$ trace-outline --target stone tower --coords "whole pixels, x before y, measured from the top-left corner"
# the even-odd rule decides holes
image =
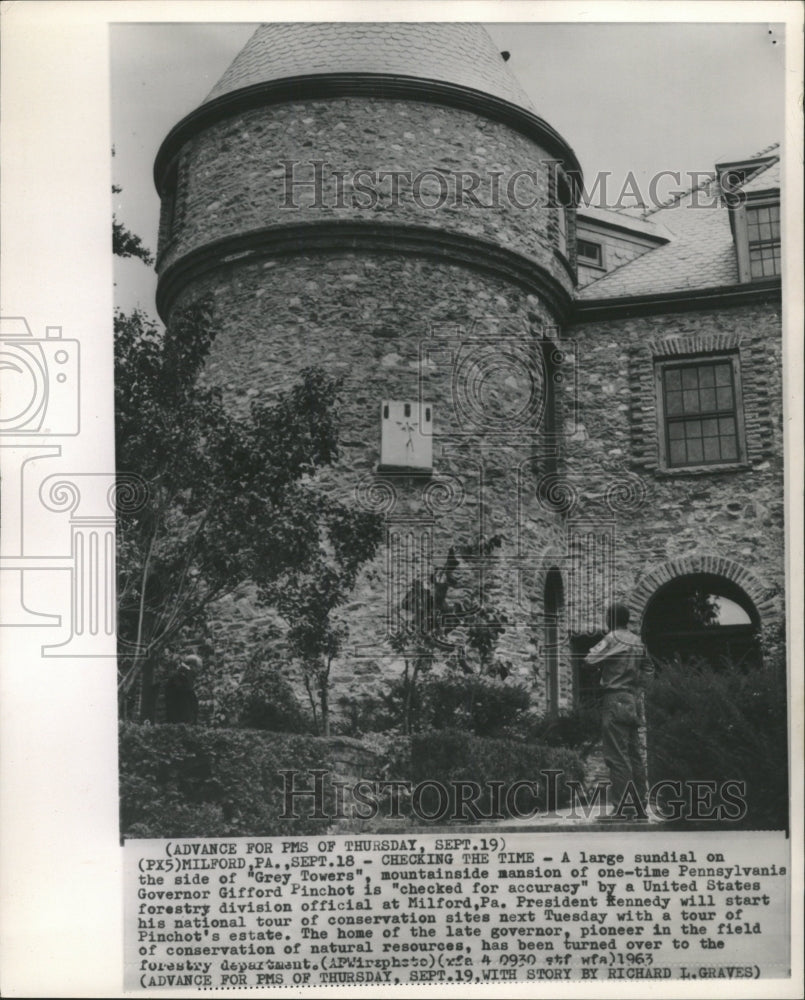
[[[349,676],[360,690],[397,670],[387,637],[399,613],[399,596],[413,580],[440,570],[450,549],[463,552],[455,577],[466,607],[485,603],[504,613],[508,623],[497,650],[517,678],[532,680],[536,704],[562,706],[572,697],[569,667],[559,654],[543,657],[544,614],[560,604],[556,566],[563,543],[563,498],[556,479],[567,355],[561,340],[574,289],[574,202],[581,173],[571,148],[534,110],[483,26],[471,24],[304,24],[261,25],[204,102],[169,133],[158,153],[154,172],[161,197],[158,308],[165,321],[179,305],[211,292],[218,303],[218,332],[206,375],[225,387],[235,409],[291,386],[305,366],[318,365],[345,379],[340,426],[342,456],[330,487],[385,515],[388,545],[365,571],[350,606]],[[500,542],[488,558],[482,548],[492,538]]]

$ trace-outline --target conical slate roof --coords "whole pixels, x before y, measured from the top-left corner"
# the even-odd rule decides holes
[[[437,81],[471,88],[505,100],[533,112],[534,108],[505,62],[486,29],[481,24],[461,23],[348,23],[269,23],[260,26],[209,94],[204,103],[252,85],[300,76],[342,73],[374,73]]]

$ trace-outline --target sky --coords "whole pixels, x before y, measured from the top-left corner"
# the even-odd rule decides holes
[[[569,142],[580,160],[588,187],[597,171],[610,171],[617,192],[631,170],[644,191],[649,178],[661,170],[711,171],[717,161],[750,155],[784,138],[784,32],[780,25],[764,23],[532,23],[486,24],[498,48],[511,52],[509,64],[541,116]],[[170,128],[201,103],[253,32],[255,24],[140,23],[111,26],[111,103],[115,182],[124,190],[113,198],[116,216],[155,250],[159,207],[151,173],[157,149]],[[137,306],[153,314],[156,277],[137,260],[116,262],[116,301],[124,310]]]

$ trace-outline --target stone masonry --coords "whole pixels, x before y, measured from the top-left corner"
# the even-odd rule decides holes
[[[461,567],[463,594],[503,609],[510,620],[497,651],[532,692],[535,710],[571,706],[578,694],[570,644],[599,631],[608,599],[629,601],[636,626],[663,583],[703,573],[737,586],[763,628],[780,625],[784,614],[780,305],[779,278],[741,286],[736,265],[736,223],[726,207],[693,215],[682,204],[647,221],[625,214],[579,213],[579,236],[602,245],[602,268],[577,267],[575,249],[580,171],[571,148],[536,113],[482,27],[475,25],[310,25],[263,25],[201,107],[173,129],[159,153],[155,172],[161,195],[158,307],[164,319],[198,296],[213,295],[218,332],[204,377],[221,385],[236,413],[291,386],[305,367],[318,365],[343,379],[340,462],[322,478],[326,489],[385,516],[389,543],[364,570],[346,612],[351,642],[334,671],[335,694],[377,692],[402,666],[388,644],[395,545],[408,552],[407,579],[441,566],[451,546],[475,546],[495,535],[503,542],[489,565],[468,556]],[[661,454],[664,431],[657,388],[662,362],[725,359],[737,375],[740,460],[716,465],[669,469]],[[416,473],[380,468],[382,400],[406,401],[433,408],[433,471]],[[221,607],[220,639],[254,621],[247,593]]]

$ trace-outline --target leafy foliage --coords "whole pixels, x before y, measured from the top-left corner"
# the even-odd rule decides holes
[[[587,705],[583,704],[571,709],[550,712],[528,722],[523,728],[523,732],[531,738],[552,746],[564,746],[576,751],[584,758],[600,743],[601,725],[601,706],[597,703]]]
[[[421,719],[424,726],[436,729],[460,729],[479,736],[492,737],[503,736],[515,731],[523,724],[530,705],[529,691],[521,684],[505,683],[498,678],[478,675],[457,675],[451,673],[443,676],[430,675],[422,685],[422,702]]]
[[[139,259],[146,265],[150,267],[154,264],[153,254],[143,243],[140,237],[130,232],[124,224],[120,223],[113,212],[112,246],[114,255],[123,258],[135,257]],[[112,194],[119,194],[123,190],[120,186],[112,184]],[[113,146],[111,154],[114,158],[115,151]]]
[[[453,546],[449,550],[444,564],[433,572],[428,579],[416,578],[402,600],[401,608],[403,625],[391,639],[392,648],[404,657],[404,671],[401,683],[403,730],[410,734],[418,724],[417,709],[423,704],[417,685],[439,659],[444,659],[448,669],[474,679],[463,686],[468,698],[467,713],[471,715],[481,678],[498,677],[505,680],[511,671],[511,662],[501,662],[495,655],[498,640],[505,631],[506,615],[491,604],[474,602],[460,595],[460,583],[457,573],[463,561],[477,561],[478,555],[483,563],[489,564],[503,540],[496,535],[475,545]]]
[[[308,818],[305,808],[298,809],[301,818],[283,820],[284,797],[281,770],[328,769],[327,744],[313,737],[177,725],[145,725],[122,723],[119,742],[121,830],[124,837],[199,837],[309,835],[326,831],[328,820]],[[304,776],[298,777],[299,787],[307,787]],[[331,804],[325,803],[325,812],[332,812]]]
[[[337,702],[339,709],[339,719],[336,725],[338,734],[361,739],[367,734],[383,734],[395,728],[396,723],[399,718],[399,711],[391,704],[388,691],[381,697],[364,692],[358,695],[348,694],[340,695]],[[392,688],[399,685],[399,681],[392,681]]]
[[[263,596],[290,622],[286,637],[291,655],[301,664],[305,686],[308,693],[315,721],[324,735],[330,735],[329,680],[332,662],[338,655],[349,633],[346,623],[338,618],[337,611],[348,599],[363,563],[373,556],[382,537],[382,522],[380,517],[334,505],[322,518],[320,529],[324,535],[322,542],[309,558],[288,568],[273,581],[263,587]]]
[[[519,806],[524,810],[545,809],[547,805],[547,784],[540,772],[550,770],[562,771],[557,783],[558,799],[556,805],[566,805],[569,800],[566,780],[583,781],[583,761],[571,750],[546,746],[536,743],[513,740],[489,739],[458,731],[444,730],[413,735],[411,739],[411,779],[413,783],[436,781],[447,787],[453,781],[475,781],[485,789],[477,801],[479,812],[488,815],[492,808],[491,792],[484,784],[488,782],[502,782],[508,787],[521,780],[537,782],[536,795],[523,796]],[[434,794],[423,795],[422,812],[435,814],[439,805],[438,794],[434,789]],[[450,812],[455,809],[455,792],[450,792]],[[501,804],[505,815],[512,815],[504,800]]]
[[[337,431],[332,415],[339,384],[317,369],[304,370],[299,383],[272,402],[255,400],[246,416],[235,417],[225,405],[222,390],[199,379],[216,331],[209,297],[178,311],[164,333],[142,313],[117,314],[115,322],[116,401],[116,444],[119,475],[140,477],[147,486],[146,502],[121,519],[118,535],[120,661],[124,670],[123,691],[142,672],[144,697],[139,714],[149,719],[153,713],[153,664],[202,632],[208,607],[247,580],[255,581],[259,600],[278,600],[277,581],[314,580],[326,561],[323,552],[331,555],[338,586],[324,578],[340,601],[377,532],[371,515],[355,515],[317,486],[315,473],[338,458]],[[321,593],[305,592],[306,608],[313,609]]]
[[[300,704],[290,684],[282,674],[277,664],[268,662],[258,655],[248,664],[237,691],[237,717],[239,725],[246,728],[293,733],[310,733],[313,729],[313,723]]]
[[[744,669],[732,663],[716,669],[701,660],[664,664],[647,689],[646,700],[650,781],[698,779],[720,782],[728,779],[746,782],[747,814],[741,825],[751,828],[786,828],[788,814],[787,715],[784,664],[771,662],[759,669]]]
[[[114,255],[124,258],[136,257],[148,266],[152,266],[154,262],[153,254],[143,243],[140,237],[132,233],[113,216],[113,251]]]

